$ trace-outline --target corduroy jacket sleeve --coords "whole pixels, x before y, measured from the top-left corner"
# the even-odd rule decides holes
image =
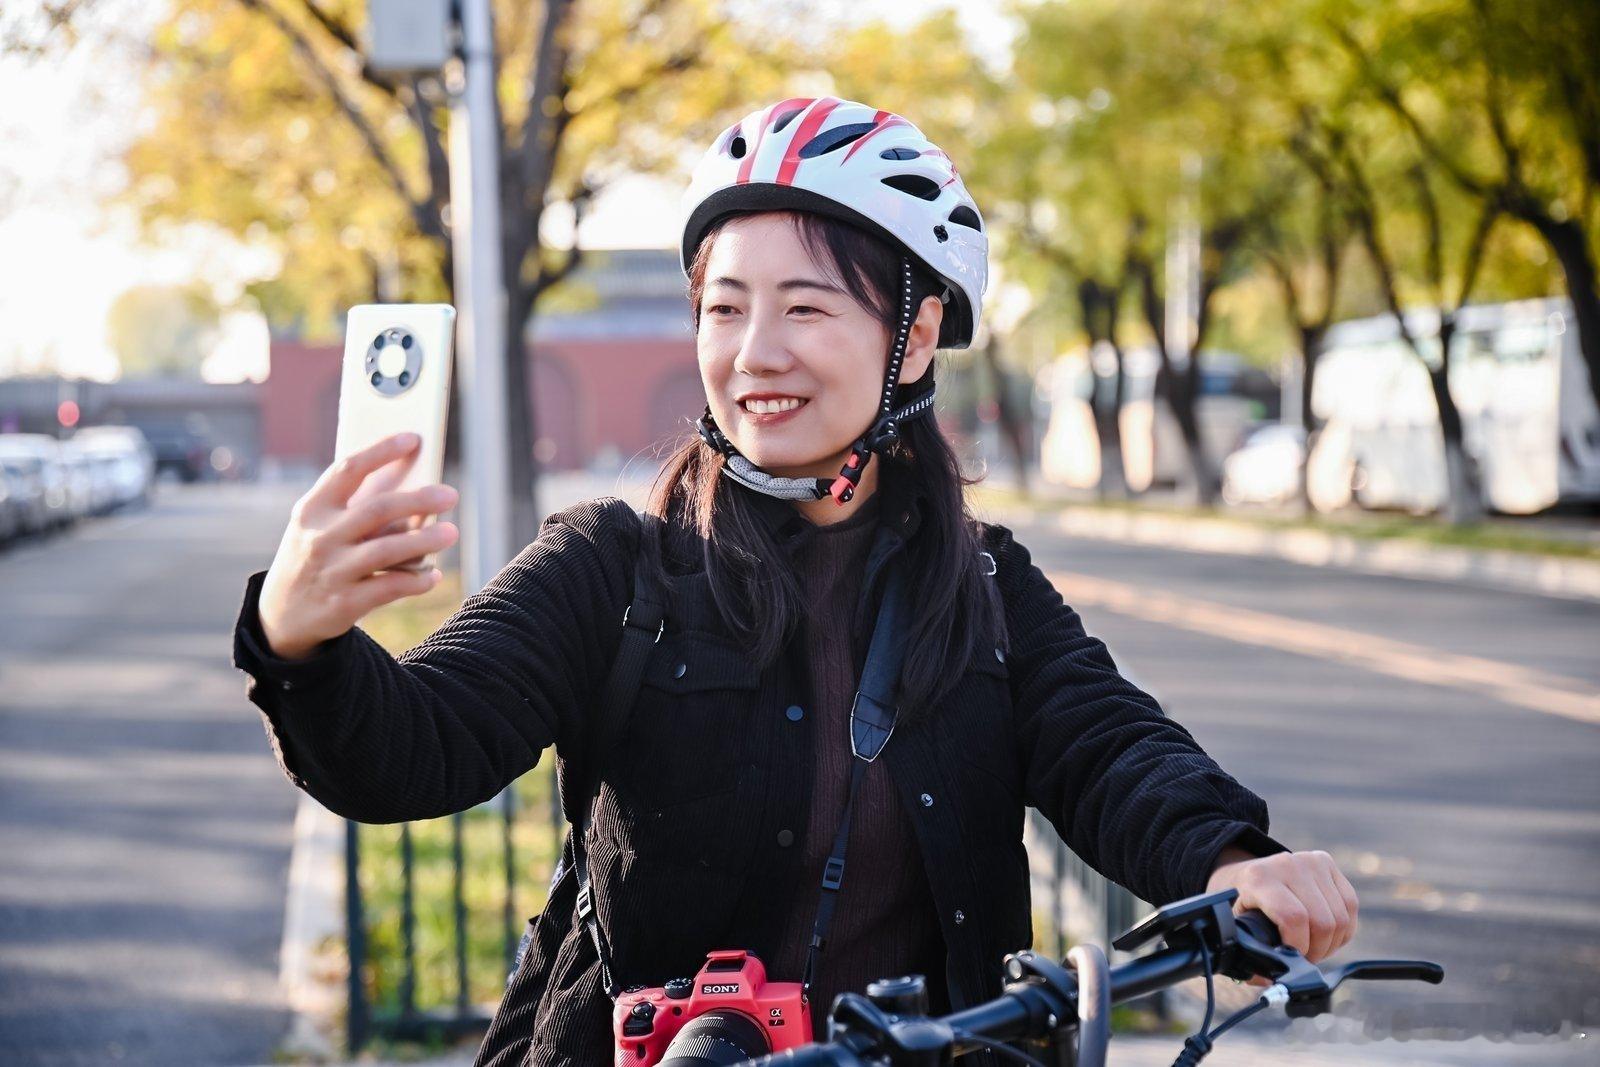
[[[234,634],[234,663],[249,674],[248,697],[260,710],[276,757],[290,780],[335,813],[365,823],[386,823],[431,818],[461,811],[492,797],[535,764],[545,746],[565,746],[587,712],[616,652],[638,541],[639,517],[623,500],[606,498],[584,502],[546,519],[536,539],[429,637],[397,659],[358,627],[323,646],[310,660],[286,661],[271,655],[256,613],[264,572],[251,576]]]
[[[1230,844],[1260,856],[1286,850],[1269,836],[1266,803],[1222,770],[1183,727],[1165,715],[1156,701],[1120,674],[1104,644],[1086,633],[1081,621],[1022,546],[1004,533],[999,574],[1010,642],[1009,667],[1027,802],[1045,814],[1074,851],[1104,875],[1151,903],[1160,904],[1202,892],[1221,850]]]

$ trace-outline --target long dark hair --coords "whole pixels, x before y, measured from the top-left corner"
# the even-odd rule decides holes
[[[906,476],[927,500],[921,523],[908,545],[912,621],[899,703],[906,720],[929,707],[955,684],[972,655],[995,641],[994,593],[981,566],[975,522],[967,508],[963,489],[978,480],[963,477],[955,454],[933,418],[926,416],[906,423],[879,473],[880,492],[885,478]],[[692,435],[667,458],[649,496],[646,512],[662,519],[661,530],[679,529],[698,543],[718,611],[763,668],[774,661],[792,635],[802,608],[798,581],[746,488],[718,475],[724,457]],[[843,221],[808,212],[778,212],[791,219],[810,257],[893,334],[898,324],[901,253],[885,241]],[[697,328],[709,252],[717,235],[731,218],[763,212],[742,212],[723,217],[708,230],[690,267],[689,295]],[[913,308],[944,287],[919,266],[913,277]],[[647,564],[664,567],[660,539],[646,545]]]

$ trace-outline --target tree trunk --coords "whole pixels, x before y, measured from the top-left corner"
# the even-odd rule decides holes
[[[1009,387],[1009,378],[1001,364],[998,339],[991,330],[988,342],[983,350],[985,360],[991,372],[996,392],[998,419],[1003,437],[1010,449],[1015,467],[1017,486],[1024,498],[1030,496],[1029,477],[1030,453],[1029,440],[1031,436],[1026,413],[1019,413]]]
[[[1309,460],[1317,429],[1317,421],[1312,408],[1312,400],[1316,367],[1325,328],[1320,325],[1301,325],[1298,329],[1302,362],[1301,401],[1301,424],[1304,434],[1304,446],[1301,459],[1300,485],[1303,510],[1309,515],[1315,511],[1311,496],[1309,481]]]
[[[1090,355],[1093,384],[1093,410],[1101,457],[1101,470],[1098,492],[1101,500],[1125,500],[1130,495],[1123,461],[1120,428],[1120,414],[1123,403],[1125,387],[1124,357],[1121,348],[1108,337],[1105,341],[1115,354],[1116,369],[1111,377],[1103,379],[1092,371],[1094,347],[1092,343]]]
[[[1188,363],[1182,375],[1177,376],[1178,391],[1174,396],[1181,396],[1181,403],[1174,409],[1185,444],[1196,486],[1198,501],[1204,507],[1214,507],[1220,492],[1220,482],[1205,449],[1198,420],[1197,404],[1200,387],[1200,367],[1199,354],[1197,350],[1190,354]]]
[[[1449,522],[1456,525],[1481,521],[1484,511],[1481,485],[1475,460],[1465,447],[1462,417],[1449,389],[1450,346],[1455,328],[1453,316],[1442,317],[1439,330],[1441,360],[1438,369],[1429,368],[1429,378],[1438,410],[1446,466],[1447,484],[1446,516]]]
[[[1090,402],[1100,451],[1100,473],[1098,492],[1100,499],[1127,499],[1128,489],[1123,462],[1119,419],[1123,400],[1125,375],[1123,354],[1115,339],[1118,309],[1116,292],[1091,279],[1085,279],[1078,284],[1078,295],[1084,327],[1089,339],[1088,355],[1091,386]],[[1095,355],[1103,342],[1115,353],[1116,371],[1110,379],[1103,379],[1095,369]]]
[[[1600,280],[1582,226],[1573,221],[1558,221],[1547,217],[1533,218],[1523,215],[1533,225],[1550,246],[1562,268],[1577,330],[1581,354],[1588,372],[1590,390],[1600,406]]]

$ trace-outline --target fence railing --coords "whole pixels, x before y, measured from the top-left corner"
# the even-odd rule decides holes
[[[448,1040],[486,1028],[503,988],[526,917],[541,910],[564,827],[553,784],[553,760],[548,760],[499,797],[467,812],[425,823],[384,826],[346,825],[346,915],[349,955],[347,1041],[352,1054],[379,1037],[392,1040]],[[1040,812],[1029,810],[1025,837],[1031,863],[1035,946],[1060,959],[1073,943],[1091,941],[1110,951],[1110,939],[1137,920],[1143,905],[1127,891],[1105,880],[1069,850]]]

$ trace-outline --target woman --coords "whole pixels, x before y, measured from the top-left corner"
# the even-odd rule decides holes
[[[603,781],[587,839],[596,920],[610,951],[609,971],[575,911],[576,878],[566,863],[528,937],[479,1063],[600,1064],[611,1054],[609,989],[693,974],[711,948],[746,948],[764,960],[770,980],[810,980],[818,1036],[834,994],[888,974],[924,972],[936,1011],[962,1007],[999,994],[1001,956],[1030,943],[1027,860],[1021,842],[1024,806],[1038,806],[1079,854],[1145,899],[1159,902],[1233,885],[1314,960],[1337,950],[1355,931],[1356,895],[1325,853],[1288,853],[1268,836],[1265,804],[1223,772],[1116,667],[1008,531],[970,519],[955,458],[930,417],[936,348],[968,346],[977,326],[988,264],[983,221],[949,159],[901,117],[826,97],[785,101],[753,113],[719,137],[694,173],[682,246],[707,404],[699,432],[667,461],[643,518],[616,499],[588,501],[549,518],[535,541],[423,644],[395,661],[353,624],[375,606],[428,589],[439,577],[385,569],[454,541],[451,524],[383,534],[394,520],[448,510],[453,490],[375,491],[350,504],[367,479],[415,446],[397,437],[330,469],[297,505],[273,566],[250,580],[235,647],[285,773],[334,812],[369,823],[442,816],[491,798],[556,745],[568,804],[591,767]],[[851,705],[891,573],[904,588],[897,720],[878,760],[852,754]],[[620,745],[598,752],[587,735],[637,578],[666,612]],[[814,937],[824,866],[851,843],[826,937]]]

